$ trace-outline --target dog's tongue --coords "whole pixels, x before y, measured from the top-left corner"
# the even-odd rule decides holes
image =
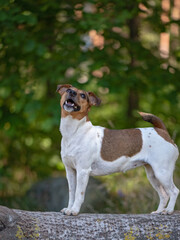
[[[67,101],[67,105],[70,106],[74,106],[74,103],[72,101],[68,100]]]

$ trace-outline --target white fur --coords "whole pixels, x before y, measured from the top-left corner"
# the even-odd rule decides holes
[[[86,122],[86,117],[80,120],[74,119],[70,116],[61,119],[60,130],[62,134],[61,151],[62,160],[66,169],[69,188],[69,206],[61,211],[68,215],[77,215],[84,200],[84,197],[88,181],[90,175],[95,176],[111,174],[111,173],[123,171],[124,172],[130,169],[143,165],[145,166],[148,178],[159,195],[160,201],[159,207],[155,213],[160,213],[169,214],[173,212],[175,204],[179,191],[175,186],[173,182],[173,174],[175,163],[179,154],[177,147],[163,139],[155,130],[154,128],[139,128],[141,132],[143,145],[141,151],[132,157],[123,156],[111,162],[103,160],[101,157],[101,149],[104,132],[104,128],[99,126],[93,126],[90,121]],[[165,208],[169,197],[170,199],[167,209]]]

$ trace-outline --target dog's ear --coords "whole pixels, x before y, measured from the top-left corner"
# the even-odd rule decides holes
[[[56,92],[57,92],[62,96],[65,91],[69,88],[73,86],[69,84],[64,84],[62,85],[58,85],[57,88]]]
[[[97,106],[99,106],[101,102],[101,99],[96,96],[93,92],[88,92],[89,100],[90,105]]]

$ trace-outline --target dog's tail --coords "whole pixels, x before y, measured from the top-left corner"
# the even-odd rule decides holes
[[[142,117],[144,121],[145,121],[149,122],[153,124],[155,128],[159,128],[164,130],[168,133],[167,129],[165,125],[161,119],[154,115],[149,113],[139,112],[138,112]]]

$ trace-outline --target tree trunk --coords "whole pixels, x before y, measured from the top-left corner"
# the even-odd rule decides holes
[[[138,89],[136,86],[129,88],[128,97],[128,107],[127,111],[128,121],[129,125],[130,125],[134,124],[135,120],[134,118],[133,111],[138,109],[139,107],[139,94]],[[128,23],[129,31],[129,37],[132,43],[135,42],[139,41],[139,29],[140,21],[139,16],[135,16],[134,18],[130,19]],[[130,47],[129,52],[131,60],[130,64],[131,72],[137,65],[138,67],[138,62],[134,53]],[[135,4],[136,6],[136,3]]]
[[[169,239],[176,240],[180,239],[180,212],[177,212],[172,215],[159,215],[141,214],[137,215],[121,214],[81,214],[77,216],[65,216],[58,212],[32,212],[20,210],[12,210],[6,207],[0,206],[0,240],[13,240],[17,239],[26,240],[60,240],[58,239],[69,240],[94,239],[99,240],[101,239],[118,240],[122,239],[127,240],[160,239]]]

